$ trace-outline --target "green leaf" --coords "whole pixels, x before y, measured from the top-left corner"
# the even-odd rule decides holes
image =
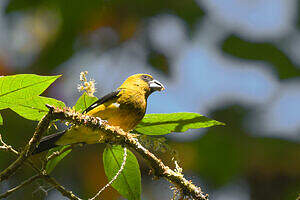
[[[49,174],[53,171],[57,164],[66,156],[71,152],[71,149],[68,150],[64,152],[60,155],[54,158],[47,162],[46,167],[46,172]],[[64,146],[62,146],[50,149],[47,155],[47,157],[51,155],[52,153],[57,151],[59,152],[63,150],[68,147],[70,146],[68,145]]]
[[[125,166],[122,172],[112,184],[112,188],[113,187],[125,198],[129,200],[141,200],[141,176],[138,162],[134,154],[127,149],[127,157]],[[119,170],[121,166],[123,161],[124,149],[120,146],[107,146],[104,151],[103,156],[104,167],[105,173],[109,180],[110,180],[116,175]]]
[[[38,96],[36,96],[31,98],[22,100],[17,100],[10,105],[9,106],[10,110],[11,109],[23,117],[30,120],[38,121],[49,111],[47,107],[45,105],[47,104],[59,107],[64,107],[65,105],[64,103],[58,100],[51,98],[44,97]]]
[[[96,97],[94,97],[88,96],[86,92],[84,92],[77,101],[75,105],[75,110],[78,112],[82,112],[87,108],[93,103],[99,99]]]
[[[0,113],[0,125],[3,125],[3,119]]]
[[[184,132],[188,130],[189,129],[196,129],[209,127],[217,125],[225,125],[224,123],[213,120],[199,114],[195,113],[170,113],[168,114],[147,114],[143,119],[137,126],[135,129],[137,132],[148,135],[161,135],[168,134],[172,132]]]
[[[65,106],[63,102],[50,98],[38,96],[52,84],[59,76],[40,76],[32,74],[19,74],[21,75],[5,76],[0,77],[0,109],[10,108],[11,109],[23,117],[27,119],[38,121],[45,115],[48,110],[45,106],[45,104],[49,104],[54,106],[63,107]]]

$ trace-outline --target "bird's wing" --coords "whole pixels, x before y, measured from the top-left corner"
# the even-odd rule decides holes
[[[97,107],[101,106],[101,105],[110,101],[112,101],[118,98],[118,93],[119,95],[120,90],[116,90],[116,91],[110,93],[104,96],[95,102],[83,111],[83,114],[88,114],[88,115],[92,113],[90,111],[94,110]]]

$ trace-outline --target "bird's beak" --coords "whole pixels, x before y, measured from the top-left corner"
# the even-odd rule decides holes
[[[153,91],[161,91],[165,90],[165,87],[158,81],[154,79],[154,80],[148,82],[149,84],[150,89]]]

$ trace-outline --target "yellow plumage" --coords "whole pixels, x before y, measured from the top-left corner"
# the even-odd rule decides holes
[[[164,89],[163,85],[149,75],[145,74],[136,74],[127,78],[121,86],[116,91],[105,96],[90,106],[84,113],[91,116],[98,117],[106,121],[111,125],[119,127],[125,131],[131,130],[141,121],[145,114],[147,105],[147,99],[150,94],[155,91],[160,91]],[[102,132],[93,131],[89,128],[76,126],[72,126],[72,127],[60,135],[47,137],[41,141],[40,145],[36,152],[40,152],[58,145],[63,145],[77,143],[84,143],[91,144],[100,142],[103,136]]]

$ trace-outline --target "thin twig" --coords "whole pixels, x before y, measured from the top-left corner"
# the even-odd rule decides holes
[[[41,176],[42,175],[39,174],[35,175],[21,183],[21,184],[13,188],[8,190],[4,193],[0,195],[0,199],[6,198],[8,196],[14,192],[15,192],[25,186],[30,184],[36,180],[37,179],[41,178]]]
[[[42,165],[42,170],[43,170],[45,169],[48,162],[53,159],[59,156],[65,152],[72,149],[75,145],[71,145],[65,148],[61,149],[58,151],[53,152],[52,154],[45,159]]]
[[[80,200],[80,198],[76,196],[70,191],[67,190],[53,178],[46,174],[45,171],[43,171],[37,168],[30,160],[26,160],[25,163],[30,167],[36,172],[37,172],[40,177],[41,178],[42,178],[58,190],[62,195],[67,197],[72,200]],[[17,151],[13,149],[8,151],[12,153],[15,155],[19,155],[19,151],[18,153]]]
[[[5,149],[3,150],[13,153],[14,156],[17,157],[21,154],[11,146],[6,144],[3,140],[1,134],[0,135],[0,141],[2,144],[1,148],[2,146],[3,148],[1,149]],[[39,168],[38,168],[29,160],[27,160],[25,161],[26,165],[27,165],[32,168],[37,172],[39,172]]]
[[[54,187],[64,196],[72,200],[81,200],[80,198],[75,195],[74,195],[72,191],[69,191],[67,190],[52,177],[51,177],[48,175],[44,175],[43,178]]]
[[[127,149],[125,146],[124,149],[123,161],[119,170],[113,178],[102,188],[101,188],[95,196],[89,199],[90,200],[95,200],[95,198],[97,198],[101,193],[102,192],[114,182],[121,173],[123,170],[125,166],[127,157]]]
[[[6,144],[3,140],[1,134],[0,135],[0,142],[2,145],[1,147],[0,145],[0,149],[2,149],[6,151],[10,151],[17,155],[19,154],[16,150],[12,148],[12,146]]]
[[[59,156],[65,152],[72,149],[73,147],[74,146],[69,146],[59,151],[56,151],[51,154],[51,155],[46,158],[46,162],[47,162],[54,158]]]
[[[27,159],[31,153],[36,147],[36,145],[39,141],[40,140],[42,135],[47,129],[48,128],[51,121],[51,117],[50,113],[52,112],[52,109],[49,109],[49,113],[43,117],[43,118],[39,123],[33,136],[26,147],[25,146],[25,150],[20,153],[17,151],[11,146],[6,144],[2,139],[1,134],[0,137],[0,141],[4,150],[8,151],[12,153],[17,156],[19,156],[15,162],[10,165],[10,166],[0,173],[0,182],[5,179],[6,179],[14,173],[22,164],[24,162],[30,166],[31,168],[37,172],[39,176],[49,183],[54,187],[64,196],[70,198],[68,199],[77,200],[82,200],[71,192],[73,191],[68,191],[53,178],[48,175],[43,171],[37,168],[31,161]]]
[[[0,173],[0,182],[7,179],[8,178],[24,163],[31,154],[36,147],[41,138],[43,133],[47,130],[51,121],[52,113],[52,109],[49,109],[49,111],[42,119],[38,124],[36,130],[28,143],[25,147],[23,151],[22,151],[17,159],[11,165],[1,172]]]

